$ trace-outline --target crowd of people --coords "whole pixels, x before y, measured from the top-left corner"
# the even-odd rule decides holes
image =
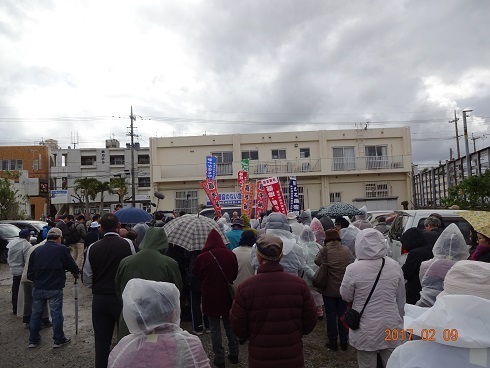
[[[425,220],[425,229],[411,228],[402,235],[401,242],[408,255],[403,265],[388,257],[383,225],[374,228],[367,219],[365,210],[351,222],[348,218],[313,217],[309,209],[299,214],[268,211],[255,220],[236,213],[216,218],[216,228],[210,231],[200,250],[189,251],[168,241],[164,223],[171,221],[158,212],[150,225],[142,223],[125,229],[114,213],[92,216],[88,222],[84,215],[62,215],[57,222],[49,221],[36,246],[30,246],[30,231],[23,230],[8,245],[8,260],[12,278],[12,311],[21,317],[30,333],[28,347],[35,348],[41,344],[40,330],[43,325],[53,328],[53,349],[69,344],[70,338],[63,333],[63,291],[68,271],[92,291],[92,321],[95,345],[94,367],[209,367],[212,362],[217,367],[239,363],[241,346],[248,343],[248,363],[250,367],[304,367],[303,336],[309,334],[321,319],[326,323],[325,350],[339,355],[351,346],[356,349],[358,367],[424,367],[424,359],[433,363],[435,354],[443,354],[448,367],[478,367],[478,360],[471,348],[489,350],[490,322],[486,311],[490,304],[490,227],[474,228],[472,239],[476,242],[470,247],[458,227],[453,224],[445,225],[436,212]],[[344,316],[350,308],[360,313],[359,328],[349,327]],[[208,359],[199,338],[205,332],[210,332],[213,355]],[[191,331],[185,331],[180,326],[180,321],[190,321]],[[427,339],[427,331],[434,331],[438,338]],[[117,331],[117,345],[112,347],[113,335]],[[315,287],[321,280],[323,287]],[[222,331],[227,339],[224,345]],[[445,320],[444,313],[452,318]]]

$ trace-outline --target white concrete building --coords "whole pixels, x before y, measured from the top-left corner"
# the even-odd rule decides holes
[[[85,204],[80,202],[74,190],[76,178],[93,177],[103,182],[110,181],[115,178],[126,178],[128,193],[125,197],[131,197],[131,169],[132,165],[131,156],[132,151],[130,145],[121,148],[118,140],[112,139],[106,141],[106,148],[100,148],[62,149],[57,146],[57,142],[50,141],[51,155],[50,181],[51,197],[51,204],[57,207],[57,213],[69,213],[76,214],[85,211]],[[136,206],[151,211],[149,194],[151,189],[150,174],[150,163],[149,148],[140,147],[135,143],[134,152],[135,189]],[[119,200],[117,195],[104,192],[104,211],[112,211]],[[99,213],[100,194],[90,204],[90,213]],[[130,202],[123,202],[123,206],[130,206]]]
[[[411,166],[412,162],[410,131],[408,127],[398,128],[361,129],[328,131],[305,131],[182,137],[150,138],[150,144],[152,192],[157,191],[165,194],[165,199],[160,201],[159,208],[165,210],[173,209],[196,213],[199,205],[207,204],[207,198],[199,184],[206,176],[205,159],[208,154],[218,157],[217,177],[219,193],[238,193],[237,174],[241,167],[241,159],[250,158],[250,180],[261,179],[274,176],[280,178],[284,193],[288,192],[289,176],[296,176],[303,209],[317,209],[321,206],[336,202],[352,203],[359,207],[366,205],[368,210],[385,209],[402,209],[401,202],[412,198]]]

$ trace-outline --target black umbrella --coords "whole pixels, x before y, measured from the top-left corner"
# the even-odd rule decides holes
[[[356,207],[350,204],[342,203],[335,203],[331,205],[326,207],[321,207],[317,214],[320,216],[328,216],[332,218],[340,216],[349,216],[360,215],[361,211]]]

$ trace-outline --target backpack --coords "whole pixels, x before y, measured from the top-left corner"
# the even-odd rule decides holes
[[[65,240],[65,244],[68,245],[75,244],[79,242],[81,238],[80,234],[77,229],[77,226],[80,224],[73,224],[73,225],[69,227],[67,234],[64,240]]]

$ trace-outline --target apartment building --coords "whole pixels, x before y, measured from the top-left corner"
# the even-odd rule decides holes
[[[22,198],[25,198],[25,204],[23,199],[20,204],[26,217],[34,219],[39,219],[47,209],[49,201],[48,181],[49,179],[49,147],[42,145],[34,145],[32,146],[0,146],[0,178],[7,178],[12,179],[14,183],[14,187]]]
[[[76,179],[87,177],[92,177],[104,182],[109,182],[117,178],[126,178],[128,193],[125,198],[129,198],[132,193],[131,185],[132,181],[131,175],[133,162],[135,177],[135,205],[148,211],[151,207],[149,194],[151,189],[150,180],[150,164],[149,147],[140,147],[137,142],[132,149],[129,143],[121,148],[120,141],[113,139],[106,140],[105,148],[80,148],[76,149],[66,148],[59,148],[56,141],[50,140],[51,156],[51,174],[50,178],[51,202],[55,209],[56,214],[68,213],[77,214],[85,211],[85,205],[75,191]],[[104,211],[112,211],[119,200],[118,195],[104,192]],[[100,212],[101,197],[99,193],[95,199],[90,201],[90,210],[91,214]],[[131,206],[130,201],[123,202],[123,206]],[[134,154],[134,162],[131,158],[132,153]]]
[[[152,192],[157,191],[164,194],[165,198],[159,202],[159,209],[184,210],[189,213],[197,213],[199,208],[209,202],[199,184],[206,176],[205,158],[209,155],[217,157],[217,176],[219,193],[223,195],[222,205],[229,205],[224,198],[236,199],[238,191],[237,174],[241,169],[241,159],[250,159],[250,180],[278,177],[287,199],[289,176],[296,176],[302,209],[315,209],[336,202],[351,203],[359,207],[366,205],[369,210],[384,209],[402,209],[400,202],[412,199],[411,167],[412,163],[410,132],[409,127],[393,128],[307,131],[177,137],[151,138],[150,144]]]

